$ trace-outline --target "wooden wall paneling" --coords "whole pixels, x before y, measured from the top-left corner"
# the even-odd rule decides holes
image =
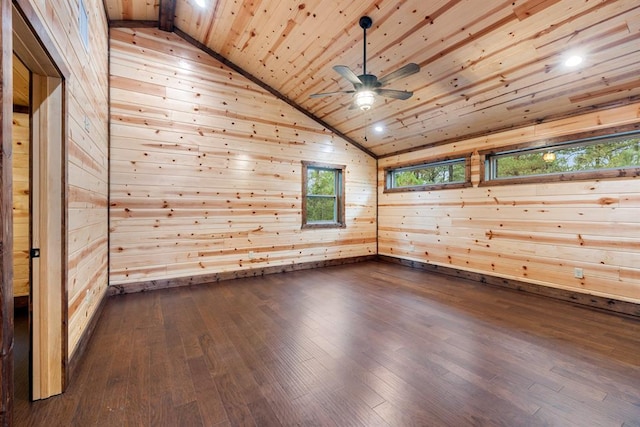
[[[410,152],[379,159],[378,171],[379,189],[379,254],[443,266],[636,303],[640,303],[640,284],[637,279],[637,267],[640,262],[640,226],[636,213],[639,201],[637,178],[494,186],[485,183],[481,187],[427,192],[383,193],[384,169],[416,159],[436,158],[447,152],[469,152],[474,149],[494,149],[519,143],[575,134],[583,131],[631,124],[640,122],[639,105],[635,104],[538,125],[530,129],[522,129],[455,142],[420,151]],[[574,277],[574,268],[583,268],[584,278],[580,279]],[[481,169],[476,168],[471,171],[477,175]]]
[[[547,140],[559,137],[565,137],[573,134],[594,131],[603,131],[609,128],[638,125],[640,117],[640,102],[627,105],[586,113],[582,115],[509,130],[489,135],[484,135],[466,139],[455,139],[437,144],[427,150],[409,150],[380,158],[381,164],[401,164],[428,160],[446,155],[467,154],[477,150],[487,150],[522,143],[536,142],[542,146]]]
[[[334,134],[344,140],[349,142],[353,146],[375,158],[375,154],[359,142],[343,133],[333,126],[320,118],[291,99],[285,96],[279,91],[272,86],[266,84],[261,80],[252,74],[248,73],[241,67],[229,60],[224,56],[210,49],[205,45],[194,39],[186,33],[178,30],[180,37],[186,40],[191,44],[203,50],[208,54],[212,56],[217,60],[246,78],[259,87],[273,95],[323,127],[329,130]]]
[[[149,20],[158,21],[159,7],[160,0],[155,0],[142,2],[136,1],[125,1],[119,4],[117,4],[110,2],[107,7],[108,17],[111,20],[129,20],[133,19],[146,21]]]
[[[470,139],[474,136],[533,124],[636,101],[640,95],[636,56],[639,34],[636,23],[638,3],[628,0],[574,3],[570,0],[521,2],[490,0],[479,3],[471,10],[466,2],[409,0],[398,3],[336,1],[332,3],[311,0],[293,7],[282,2],[266,1],[261,3],[219,2],[203,9],[188,1],[176,1],[176,31],[190,40],[220,54],[315,116],[341,130],[356,143],[380,156],[453,139]],[[375,23],[368,36],[368,70],[380,76],[409,62],[420,64],[421,72],[393,84],[396,88],[414,90],[416,95],[406,102],[384,100],[369,112],[370,122],[365,122],[358,111],[348,110],[350,95],[311,99],[308,94],[351,88],[331,69],[334,64],[345,64],[359,73],[362,66],[362,33],[357,20],[363,15],[370,15]],[[587,61],[583,67],[570,70],[561,65],[568,50],[581,48],[587,52]],[[378,122],[386,123],[388,134],[363,137],[365,127]],[[122,19],[122,9],[131,8],[124,0],[105,0],[110,9],[120,10],[113,18]],[[135,19],[149,19],[144,12],[133,12]],[[181,60],[190,61],[189,53],[180,52]],[[164,52],[171,48],[167,42]]]
[[[68,268],[66,282],[74,284],[67,289],[76,293],[65,295],[65,313],[69,314],[69,306],[82,294],[87,310],[74,312],[71,319],[64,319],[69,328],[68,341],[64,343],[65,358],[76,356],[77,341],[88,329],[88,325],[106,292],[107,220],[107,187],[108,107],[108,70],[107,66],[108,48],[107,22],[103,5],[99,0],[86,0],[85,4],[89,17],[89,47],[85,50],[78,29],[79,11],[78,2],[66,2],[54,3],[41,0],[29,2],[19,0],[18,4],[44,44],[52,54],[54,61],[66,78],[64,99],[67,111],[66,130],[67,162],[65,166],[68,175],[64,191],[67,195],[68,206],[63,207],[64,213],[70,207],[63,239],[68,240],[71,235],[75,236],[90,223],[83,221],[76,223],[76,211],[83,211],[95,219],[91,223],[95,229],[87,235],[95,240],[84,241],[84,250],[74,246],[74,252],[64,254]],[[80,263],[74,258],[81,252],[87,260],[95,260],[95,263]],[[86,174],[75,173],[75,168],[86,170]],[[34,70],[46,75],[46,70]],[[79,284],[78,278],[88,281]]]
[[[69,197],[69,236],[86,227],[92,227],[91,239],[84,242],[84,249],[78,249],[70,243],[68,263],[73,268],[68,280],[69,319],[68,354],[72,355],[79,340],[106,290],[107,225],[106,202],[108,192],[107,181],[107,121],[108,109],[106,105],[108,90],[107,52],[108,48],[107,25],[102,6],[97,1],[87,1],[86,5],[89,12],[91,45],[88,52],[83,51],[77,32],[72,32],[66,39],[56,32],[57,38],[62,45],[75,46],[67,51],[76,53],[68,58],[75,77],[69,80],[69,115],[70,119],[69,128],[71,139],[69,146],[68,187],[78,189],[68,193],[74,196],[90,193],[99,202],[79,207],[74,207],[77,201]],[[77,9],[68,9],[68,16],[61,9],[54,12],[63,23],[65,15],[77,22]],[[72,303],[79,298],[87,310],[71,311]],[[92,217],[91,221],[79,220],[80,217]],[[76,261],[80,253],[84,262]],[[79,211],[87,214],[79,216]]]
[[[30,235],[29,230],[30,226],[29,217],[29,182],[30,178],[29,171],[29,153],[30,147],[29,115],[22,113],[13,113],[13,212],[13,238],[14,280],[13,285],[14,297],[29,296],[29,285]]]
[[[269,93],[178,37],[144,29],[112,29],[112,108],[110,285],[135,288],[136,283],[193,277],[238,271],[375,255],[375,160],[332,134]],[[347,164],[347,228],[317,232],[301,229],[300,173],[302,160],[321,159],[325,162]],[[188,66],[176,64],[176,58],[188,58]]]

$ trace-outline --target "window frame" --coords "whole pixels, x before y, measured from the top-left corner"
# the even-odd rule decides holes
[[[302,220],[302,229],[315,229],[338,228],[346,228],[345,213],[345,184],[346,166],[333,164],[306,161],[302,161],[302,210],[301,214]],[[309,222],[307,218],[307,200],[309,196],[307,192],[308,188],[308,173],[309,169],[326,170],[333,171],[336,175],[336,194],[333,196],[336,200],[336,206],[334,216],[336,221]]]
[[[415,162],[384,168],[384,193],[391,193],[438,190],[464,188],[471,186],[471,154],[469,153],[460,156],[452,156],[435,158],[428,161]],[[465,177],[463,182],[440,183],[401,187],[391,187],[392,181],[392,174],[397,171],[402,170],[416,169],[422,167],[438,166],[443,164],[444,164],[464,161]]]
[[[555,148],[560,148],[583,143],[585,145],[597,143],[598,140],[602,140],[636,134],[640,137],[640,125],[635,125],[602,129],[574,134],[548,139],[532,141],[527,143],[515,144],[494,149],[479,151],[480,159],[480,181],[479,186],[486,186],[520,184],[562,182],[624,178],[630,178],[640,176],[640,167],[636,166],[569,172],[556,172],[543,174],[503,178],[490,178],[491,170],[489,166],[493,158],[509,154],[550,151]]]

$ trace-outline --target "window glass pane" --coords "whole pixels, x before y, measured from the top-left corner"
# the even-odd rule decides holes
[[[330,228],[345,227],[344,218],[344,178],[344,166],[307,163],[303,162],[303,204],[304,208],[302,222],[302,228]]]
[[[465,174],[466,170],[464,158],[456,161],[435,163],[396,169],[391,171],[391,183],[390,188],[398,188],[451,183],[458,183],[465,182],[466,177]]]
[[[307,195],[335,195],[336,189],[336,171],[332,170],[311,168],[309,167],[307,173]]]
[[[640,165],[640,135],[636,134],[602,139],[577,142],[548,148],[544,150],[533,150],[507,154],[496,155],[489,165],[491,169],[491,178],[506,178],[569,172],[594,171],[604,169],[611,169],[628,167]]]
[[[336,199],[332,197],[320,197],[308,196],[307,203],[307,222],[336,222]]]

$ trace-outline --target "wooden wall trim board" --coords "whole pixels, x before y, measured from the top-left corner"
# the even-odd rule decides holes
[[[14,339],[13,316],[14,308],[12,276],[13,272],[12,201],[12,121],[13,99],[12,14],[11,0],[0,0],[0,106],[1,110],[0,119],[0,324],[0,426],[13,426],[13,347]]]
[[[158,21],[148,20],[109,20],[109,28],[158,28]]]
[[[23,114],[29,114],[30,110],[30,107],[26,106],[18,105],[13,104],[13,111],[14,113]]]
[[[535,294],[610,312],[637,317],[640,317],[640,304],[555,288],[537,284],[438,265],[383,255],[372,255],[359,257],[262,268],[160,280],[145,281],[109,286],[108,296],[112,296],[170,288],[208,284],[241,278],[261,276],[310,269],[327,267],[376,260],[402,265],[434,273],[457,277],[462,279],[471,280],[486,284]]]
[[[491,285],[539,295],[565,301],[587,307],[636,317],[640,317],[640,304],[567,290],[506,278],[439,265],[389,256],[380,255],[376,258],[382,261],[406,266],[426,271],[432,273],[447,275]]]
[[[309,262],[276,266],[216,273],[194,276],[155,280],[113,285],[109,287],[108,292],[109,296],[150,291],[169,288],[207,284],[241,278],[262,276],[325,267],[343,265],[373,260],[377,259],[376,255],[368,255],[349,258],[345,258],[322,261]]]

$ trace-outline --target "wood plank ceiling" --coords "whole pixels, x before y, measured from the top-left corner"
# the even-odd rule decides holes
[[[155,20],[161,27],[183,32],[226,58],[370,151],[381,157],[411,149],[581,113],[590,110],[624,104],[640,98],[640,3],[636,0],[430,0],[332,0],[252,0],[207,0],[204,8],[197,6],[195,0],[104,0],[110,21]],[[404,101],[378,98],[369,112],[348,109],[353,95],[345,94],[322,98],[310,98],[309,94],[353,89],[351,85],[331,68],[335,65],[347,65],[358,74],[362,73],[363,32],[357,23],[363,14],[373,18],[373,26],[367,33],[367,71],[380,77],[410,62],[420,64],[420,73],[390,84],[390,88],[414,91],[414,97]],[[564,66],[566,56],[581,51],[585,59],[581,65],[571,68]],[[379,133],[373,130],[374,125],[382,125],[385,130]],[[173,20],[165,12],[175,10]]]

